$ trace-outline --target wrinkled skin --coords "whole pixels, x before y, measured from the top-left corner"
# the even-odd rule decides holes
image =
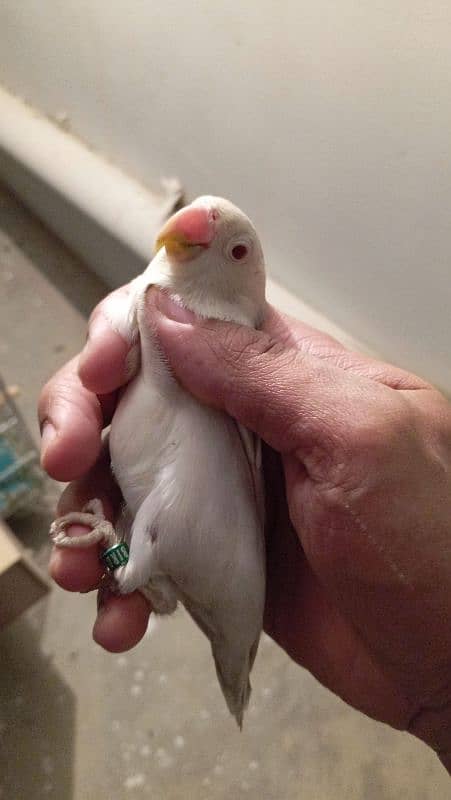
[[[351,705],[374,718],[414,733],[433,747],[449,769],[451,759],[451,407],[442,395],[415,375],[348,351],[328,336],[269,308],[262,332],[228,323],[197,320],[154,290],[148,294],[148,314],[173,371],[181,383],[200,400],[225,410],[264,439],[268,510],[268,584],[265,628],[290,656]],[[110,420],[115,404],[115,392],[127,379],[128,345],[108,327],[100,305],[93,314],[89,339],[82,355],[65,366],[42,390],[39,419],[47,423],[42,455],[43,467],[56,479],[72,481],[60,500],[59,513],[78,508],[93,496],[101,496],[112,520],[121,499],[108,471],[108,452],[101,449],[100,430]],[[93,630],[97,643],[116,652],[134,646],[144,634],[150,609],[140,594],[105,598]],[[95,548],[84,551],[56,550],[51,559],[51,574],[62,587],[75,592],[95,589],[102,574]]]

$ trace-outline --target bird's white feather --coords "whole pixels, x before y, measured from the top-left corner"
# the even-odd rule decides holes
[[[240,724],[250,693],[249,674],[255,655],[262,626],[265,588],[265,552],[263,532],[263,490],[260,445],[255,436],[225,414],[199,404],[172,376],[146,319],[144,300],[148,285],[162,286],[197,314],[256,325],[264,313],[264,261],[256,233],[247,218],[232,205],[217,198],[204,198],[199,202],[217,209],[222,223],[210,248],[186,265],[173,264],[163,248],[143,274],[132,283],[128,304],[107,310],[113,326],[131,342],[139,331],[142,363],[139,372],[123,393],[111,425],[110,444],[112,467],[124,497],[127,516],[133,520],[129,533],[130,559],[126,566],[115,572],[121,593],[146,586],[156,611],[168,614],[181,601],[211,642],[218,677],[230,710]],[[252,257],[247,264],[239,265],[227,263],[227,237],[237,236],[237,230],[254,239]]]

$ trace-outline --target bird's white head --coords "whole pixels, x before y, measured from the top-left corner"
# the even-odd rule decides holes
[[[167,287],[185,306],[201,316],[230,320],[258,327],[263,318],[265,307],[265,270],[263,252],[258,235],[251,221],[240,209],[225,199],[211,196],[202,196],[172,216],[161,230],[156,243],[157,255],[152,263],[158,272],[159,284]]]

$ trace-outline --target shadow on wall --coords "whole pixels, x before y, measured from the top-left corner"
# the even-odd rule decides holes
[[[80,268],[80,258],[72,254],[63,243],[51,235],[46,227],[28,211],[25,212],[21,203],[12,197],[8,189],[0,184],[0,212],[2,232],[19,246],[21,251],[57,290],[84,316],[89,316],[92,309],[108,291],[108,286],[84,265]],[[78,225],[83,227],[87,239],[91,237],[95,240],[99,261],[109,264],[112,258],[119,264],[126,265],[126,276],[131,272],[137,273],[143,269],[143,263],[137,259],[134,262],[129,252],[118,243],[111,243],[95,222],[69,206],[60,196],[52,202],[58,207],[60,220],[55,221],[55,225],[59,224],[62,232],[68,227]],[[30,190],[31,185],[36,187],[39,183],[24,169],[20,172],[24,190]],[[41,187],[40,192],[55,198],[55,193],[51,188]],[[4,157],[0,149],[0,173],[2,168]]]

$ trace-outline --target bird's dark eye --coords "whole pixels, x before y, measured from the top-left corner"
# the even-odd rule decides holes
[[[241,260],[247,255],[248,251],[247,247],[243,244],[237,244],[232,248],[231,252],[233,259],[238,261]]]

